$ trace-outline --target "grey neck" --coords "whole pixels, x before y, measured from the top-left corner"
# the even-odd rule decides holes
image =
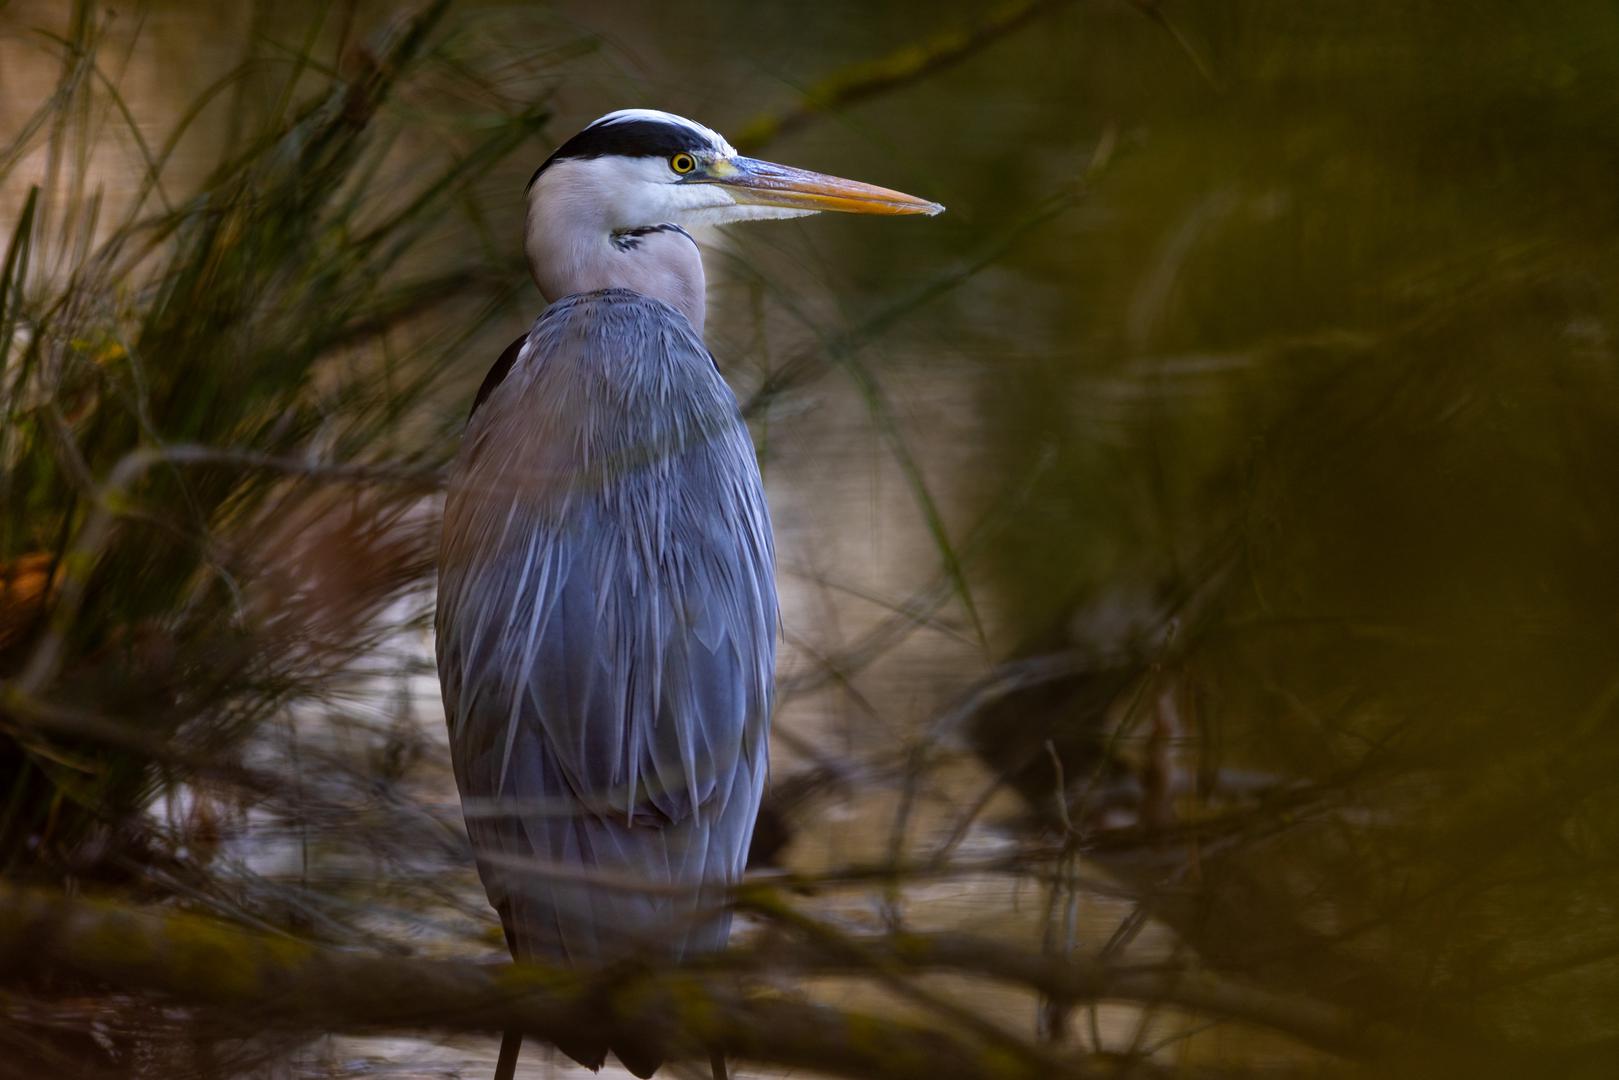
[[[525,247],[532,275],[546,301],[553,303],[565,296],[612,288],[625,288],[667,303],[687,317],[697,335],[702,336],[705,318],[705,277],[699,250],[689,234],[675,225],[660,225],[628,230],[611,231],[593,222],[561,225],[537,203],[531,203],[528,215]]]

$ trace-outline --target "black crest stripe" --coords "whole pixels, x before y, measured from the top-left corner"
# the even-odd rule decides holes
[[[529,182],[529,188],[549,166],[560,160],[587,159],[605,156],[651,157],[670,157],[682,151],[693,153],[716,149],[706,137],[686,126],[662,121],[641,119],[600,124],[584,129],[562,144],[535,172]]]

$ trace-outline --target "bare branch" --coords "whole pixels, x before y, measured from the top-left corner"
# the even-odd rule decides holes
[[[951,1030],[785,999],[744,986],[734,975],[618,969],[593,976],[534,965],[488,965],[375,956],[253,934],[188,914],[135,912],[102,902],[59,897],[0,884],[0,980],[15,983],[45,974],[77,976],[130,991],[163,993],[192,1004],[251,1015],[260,1026],[315,1030],[431,1029],[494,1033],[513,1028],[543,1039],[589,1032],[620,1043],[654,1045],[669,1057],[704,1061],[716,1045],[734,1057],[838,1075],[879,1078],[924,1076],[961,1080],[1082,1075],[1079,1061],[1065,1061],[1053,1072]]]

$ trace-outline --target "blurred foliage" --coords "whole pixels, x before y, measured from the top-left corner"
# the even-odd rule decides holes
[[[494,941],[445,797],[443,753],[374,673],[420,613],[432,522],[425,498],[485,362],[534,311],[517,246],[521,189],[553,98],[572,121],[627,103],[673,108],[770,144],[770,155],[939,197],[951,213],[892,235],[836,220],[737,231],[711,258],[713,348],[756,420],[783,543],[790,632],[765,852],[793,893],[751,896],[761,924],[735,967],[818,988],[833,978],[969,1040],[1102,1070],[1601,1076],[1619,1063],[1619,568],[1619,371],[1613,341],[1619,283],[1619,13],[1607,2],[1069,2],[996,5],[582,5],[562,12],[432,8],[366,39],[357,13],[254,10],[230,74],[150,145],[128,218],[109,224],[86,167],[102,117],[125,124],[99,11],[83,4],[51,48],[61,64],[0,158],[7,187],[26,151],[47,147],[46,181],[17,195],[0,286],[0,863],[7,877],[140,885],[135,894],[274,931],[391,951],[464,952]],[[184,128],[225,111],[195,191],[178,197],[161,182]],[[905,936],[955,900],[984,941]],[[167,1072],[246,1071],[247,1052]],[[265,816],[224,824],[212,801]]]
[[[84,3],[60,42],[62,81],[18,140],[38,132],[50,163],[46,185],[32,187],[10,237],[0,298],[0,357],[6,413],[0,435],[0,557],[7,600],[0,663],[7,685],[0,750],[0,868],[51,875],[85,871],[84,857],[115,861],[136,835],[85,846],[87,828],[135,825],[154,791],[235,741],[294,700],[307,699],[379,640],[375,614],[428,573],[430,531],[414,509],[452,443],[419,430],[422,402],[443,377],[443,360],[513,294],[506,265],[469,250],[453,264],[410,265],[479,175],[538,128],[544,108],[521,109],[437,156],[403,151],[389,101],[416,71],[445,63],[426,43],[442,4],[346,51],[344,74],[315,74],[311,55],[277,65],[281,81],[262,77],[263,56],[249,55],[214,89],[250,85],[260,92],[237,97],[216,162],[197,190],[171,202],[161,184],[164,161],[208,99],[179,119],[161,152],[145,147],[147,174],[117,223],[99,221],[101,192],[87,190],[88,160],[119,91],[100,81],[108,17]],[[404,340],[398,327],[434,307],[455,310],[459,328]],[[382,461],[396,482],[343,493],[330,484]],[[85,719],[116,726],[124,746],[90,746],[70,738]],[[377,177],[409,164],[411,179],[378,192]]]
[[[1213,93],[1188,71],[1141,80],[1145,57],[1115,37],[1080,69],[1070,96],[1082,118],[1142,125],[1138,140],[1096,188],[1094,216],[1027,254],[1026,272],[1066,283],[1050,313],[1048,354],[998,365],[983,387],[991,421],[989,485],[1011,483],[1054,454],[1033,498],[992,554],[997,578],[1037,652],[1056,634],[1086,657],[1068,684],[1106,685],[1109,646],[1134,649],[1137,669],[1191,701],[1182,721],[1205,779],[1224,769],[1264,769],[1291,794],[1199,837],[1198,873],[1151,903],[1207,961],[1379,1015],[1418,1017],[1481,1040],[1595,1047],[1612,1064],[1619,992],[1619,927],[1605,899],[1619,887],[1618,664],[1619,579],[1609,552],[1619,534],[1619,504],[1607,490],[1619,458],[1619,372],[1613,351],[1616,204],[1605,180],[1619,163],[1619,21],[1609,5],[1569,3],[1529,15],[1512,4],[1176,5],[1188,35],[1217,57],[1224,85]],[[1139,887],[1170,871],[1176,856],[1108,856]],[[1102,723],[1095,705],[1058,705],[1049,733]]]

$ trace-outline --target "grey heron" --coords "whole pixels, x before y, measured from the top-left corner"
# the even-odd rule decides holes
[[[704,343],[705,283],[701,253],[686,227],[815,213],[936,214],[943,207],[896,191],[743,157],[716,131],[670,113],[635,109],[609,113],[564,142],[528,184],[525,248],[533,278],[550,306],[497,361],[478,393],[451,476],[440,547],[436,647],[454,770],[479,873],[513,956],[592,967],[630,956],[676,958],[723,948],[731,926],[726,897],[742,873],[765,779],[778,616],[771,526],[755,453],[734,397]],[[594,1070],[611,1050],[636,1076],[649,1077],[662,1061],[656,1044],[583,1034],[558,1046]],[[521,1037],[507,1033],[496,1076],[511,1076]]]

